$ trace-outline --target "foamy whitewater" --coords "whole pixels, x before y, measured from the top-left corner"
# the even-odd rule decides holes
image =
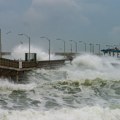
[[[0,79],[0,120],[120,120],[120,60],[116,58],[108,57],[101,56],[101,57],[89,54],[84,54],[77,57],[72,61],[72,65],[68,62],[65,66],[56,70],[50,70],[38,69],[30,72],[22,79],[20,83],[15,83],[6,79]],[[48,59],[47,53],[43,52],[42,50],[33,48],[35,50],[39,53],[39,59]],[[13,50],[14,59],[20,57],[18,52],[23,53],[26,51],[19,51],[19,46]],[[54,55],[54,58],[56,59]]]

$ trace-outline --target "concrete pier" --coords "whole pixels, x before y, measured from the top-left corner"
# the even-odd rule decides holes
[[[17,80],[15,81],[19,81],[20,76],[24,75],[24,73],[28,72],[35,69],[53,69],[63,66],[65,64],[65,60],[54,60],[46,61],[48,60],[44,61],[26,61],[10,60],[11,59],[0,58],[0,77],[2,77]]]

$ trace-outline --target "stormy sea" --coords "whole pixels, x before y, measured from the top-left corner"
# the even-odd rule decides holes
[[[31,71],[32,72],[27,73],[25,77],[19,83],[15,83],[7,79],[0,79],[0,120],[120,120],[120,59],[116,58],[105,56],[100,57],[95,55],[87,54],[83,54],[78,56],[73,60],[71,65],[68,61],[65,66],[52,70],[39,69]]]

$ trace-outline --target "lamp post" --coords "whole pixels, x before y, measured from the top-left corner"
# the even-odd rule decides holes
[[[94,44],[90,43],[89,46],[90,44],[90,53],[93,53],[94,55]]]
[[[73,40],[69,40],[70,42],[70,50],[72,54],[72,45],[71,41]]]
[[[93,55],[95,51],[94,48],[94,44],[92,44],[93,51]]]
[[[51,52],[50,46],[51,48],[50,43],[50,39],[47,37],[43,36],[39,38],[46,38],[44,39],[48,40],[49,44],[49,62],[50,60],[50,50]]]
[[[29,42],[29,62],[30,60],[30,42],[31,44],[30,37],[28,35],[21,33],[22,34],[17,34],[19,35],[27,37]]]
[[[75,43],[75,46],[76,50],[75,50],[77,54],[77,42],[73,40],[69,40]]]
[[[92,52],[91,48],[92,44],[90,42],[89,46],[90,44],[90,54]]]
[[[79,41],[80,44],[82,41]]]
[[[59,38],[55,40],[60,40],[64,42],[64,58],[65,56],[66,48],[65,44],[65,40],[63,40]]]
[[[100,44],[95,44],[98,45],[99,49],[98,47],[99,51],[99,57],[100,55]]]
[[[1,28],[0,30],[0,58],[2,58],[2,49],[1,38]]]
[[[85,47],[85,53],[86,51],[86,43],[84,43]]]

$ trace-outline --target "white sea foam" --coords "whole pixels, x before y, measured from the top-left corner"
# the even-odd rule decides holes
[[[67,71],[68,77],[68,79],[76,79],[74,80],[83,79],[94,79],[99,78],[109,80],[113,79],[116,80],[120,80],[120,74],[119,76],[120,66],[120,62],[117,58],[109,57],[102,57],[104,56],[100,57],[95,55],[88,54],[84,54],[84,55],[79,56],[74,59],[72,63],[72,65],[68,64],[64,67],[61,69],[59,70]]]
[[[2,90],[3,91],[10,91],[17,90],[28,91],[33,89],[37,86],[36,85],[35,83],[25,84],[15,84],[14,82],[10,82],[6,79],[0,79],[0,94]]]
[[[114,109],[112,110],[108,108],[102,108],[98,106],[93,106],[95,107],[86,107],[79,109],[65,109],[67,108],[59,110],[43,111],[28,110],[18,111],[1,110],[0,113],[0,120],[120,120],[120,110],[118,109]]]
[[[28,53],[29,51],[28,50],[28,45],[24,45],[22,44],[20,45],[19,45],[14,48],[13,47],[12,54],[12,59],[19,59],[24,60],[25,58],[25,53]],[[33,53],[37,53],[37,60],[48,60],[49,58],[49,56],[47,52],[46,52],[41,48],[39,48],[33,45],[31,45],[31,50],[30,48],[31,51],[30,52]],[[63,57],[54,56],[56,55],[52,54],[50,56],[52,60],[55,59],[60,59]]]

